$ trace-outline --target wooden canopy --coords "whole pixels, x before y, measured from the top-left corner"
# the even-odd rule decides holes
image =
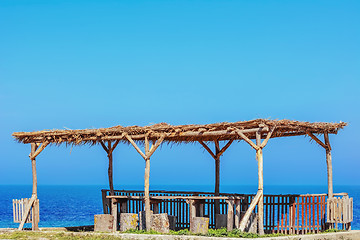
[[[127,126],[129,127],[118,126],[107,128],[76,130],[47,130],[31,132],[16,132],[11,135],[18,141],[24,143],[42,143],[44,142],[58,144],[64,143],[77,145],[82,144],[97,144],[103,141],[113,141],[117,140],[129,142],[129,135],[133,141],[145,141],[145,135],[151,141],[155,141],[161,137],[168,142],[188,142],[203,141],[240,140],[242,139],[236,131],[240,131],[250,139],[256,139],[256,132],[261,132],[263,139],[272,128],[274,130],[270,138],[279,137],[305,135],[309,133],[316,134],[325,134],[323,133],[335,134],[347,124],[342,122],[338,123],[329,123],[319,122],[313,123],[288,120],[278,120],[256,119],[257,120],[233,122],[231,123],[226,122],[202,125],[179,125],[175,126],[165,123],[161,123],[142,127],[138,126]]]

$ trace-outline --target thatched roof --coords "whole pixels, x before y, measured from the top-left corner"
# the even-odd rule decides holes
[[[261,131],[262,137],[265,137],[270,130],[275,127],[275,129],[271,137],[280,137],[305,135],[309,132],[315,134],[321,134],[327,132],[331,134],[337,134],[338,130],[343,128],[348,123],[331,123],[319,122],[313,123],[288,120],[277,120],[258,119],[250,121],[228,122],[200,125],[179,125],[175,126],[165,123],[161,123],[142,127],[138,126],[127,126],[129,127],[118,126],[107,128],[76,130],[47,130],[32,132],[16,132],[11,135],[19,142],[26,143],[38,143],[47,142],[55,144],[59,144],[63,143],[76,145],[81,144],[96,144],[102,141],[111,141],[118,140],[128,142],[128,138],[125,137],[126,134],[136,141],[144,141],[146,135],[152,142],[165,134],[164,141],[171,142],[187,142],[202,141],[225,140],[242,140],[234,130],[241,130],[249,139],[256,139],[256,131]]]

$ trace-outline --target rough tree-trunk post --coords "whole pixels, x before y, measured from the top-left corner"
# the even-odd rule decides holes
[[[145,155],[142,151],[128,134],[124,134],[124,135],[127,139],[133,146],[138,153],[142,156],[145,161],[145,165],[144,184],[144,191],[145,213],[145,217],[146,229],[147,231],[151,230],[151,220],[150,199],[149,188],[150,168],[150,158],[151,156],[160,145],[164,139],[166,135],[167,134],[162,134],[160,138],[154,142],[150,149],[149,140],[149,134],[144,135],[145,149]]]
[[[215,157],[216,155],[215,162],[215,189],[214,194],[215,196],[219,196],[220,190],[220,158],[219,153],[220,151],[219,142],[217,139],[215,142],[214,140],[215,146]],[[215,225],[217,220],[216,218],[217,214],[220,214],[220,202],[219,200],[215,200],[215,204],[214,208],[215,212]]]
[[[33,207],[32,214],[33,212],[32,221],[32,230],[36,230],[35,231],[39,230],[38,223],[37,215],[39,211],[38,206],[39,205],[35,203],[38,201],[37,196],[37,181],[36,162],[36,158],[34,157],[35,158],[31,158],[32,170],[33,186],[32,191],[32,195],[35,196],[35,201],[33,205]],[[31,143],[31,152],[30,156],[33,156],[35,153],[37,149],[38,145],[34,143]]]
[[[324,135],[325,145],[327,146],[326,149],[326,159],[327,167],[328,193],[328,198],[333,198],[333,178],[332,163],[331,146],[330,147],[329,137],[327,132],[325,132]]]
[[[264,217],[264,204],[263,199],[264,201],[263,194],[263,157],[261,145],[261,132],[257,131],[259,132],[256,132],[256,143],[258,147],[256,151],[256,156],[258,163],[258,191],[261,191],[262,193],[259,200],[258,205],[258,224],[259,234],[264,234],[264,227],[263,223]]]
[[[261,144],[261,131],[264,129],[260,127],[256,134],[256,144],[253,143],[242,131],[238,129],[234,129],[237,134],[246,142],[253,148],[256,150],[256,158],[258,162],[258,191],[256,195],[253,199],[249,207],[245,213],[244,216],[240,222],[239,229],[243,232],[245,228],[250,216],[256,205],[258,205],[258,224],[259,234],[264,234],[263,220],[264,220],[263,196],[263,159],[262,150],[266,145],[268,141],[271,137],[276,127],[271,128],[271,130],[267,133],[266,137]]]
[[[112,151],[108,151],[108,156],[109,162],[108,171],[109,185],[110,191],[110,195],[114,195],[113,177],[113,160]],[[108,141],[108,149],[111,149],[111,141]]]
[[[110,140],[106,142],[108,142],[108,146],[106,147],[103,141],[100,142],[101,145],[107,154],[108,160],[109,160],[108,173],[109,187],[110,191],[110,195],[114,195],[113,177],[113,154],[112,154],[114,150],[117,146],[119,142],[119,140],[116,141],[112,147],[112,144]]]
[[[333,179],[332,164],[331,147],[329,139],[328,132],[325,132],[324,135],[324,143],[312,133],[311,132],[307,132],[308,135],[316,142],[326,150],[326,158],[327,170],[328,190],[328,198],[332,198],[333,196]]]
[[[144,185],[144,191],[145,209],[146,229],[147,231],[151,230],[151,215],[150,202],[149,187],[150,167],[149,145],[149,143],[148,136],[146,136],[145,139],[145,155],[146,153],[145,166]]]
[[[22,219],[18,228],[18,230],[22,230],[26,220],[29,216],[31,209],[33,214],[32,218],[32,230],[39,230],[38,226],[39,218],[38,219],[39,213],[39,202],[37,198],[37,184],[36,163],[36,158],[45,148],[49,143],[50,142],[44,142],[44,144],[43,142],[39,148],[39,144],[35,143],[31,143],[31,152],[29,156],[30,160],[31,160],[32,170],[33,185],[32,192],[32,196],[29,201],[25,209]]]
[[[214,194],[215,196],[219,196],[220,190],[220,158],[221,156],[229,147],[232,144],[233,140],[229,140],[226,145],[222,148],[220,149],[219,143],[219,139],[214,141],[215,147],[215,154],[203,141],[199,141],[199,142],[210,154],[214,159],[215,161],[215,185]],[[215,222],[216,224],[216,214],[220,214],[220,204],[219,200],[215,200],[214,202]]]

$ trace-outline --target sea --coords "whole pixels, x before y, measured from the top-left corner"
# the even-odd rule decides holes
[[[107,189],[107,186],[97,185],[84,185],[80,186],[68,185],[64,186],[60,185],[40,185],[38,188],[38,195],[40,206],[40,227],[64,227],[94,225],[94,215],[98,214],[102,214],[102,208],[101,189]],[[32,185],[0,185],[0,228],[17,228],[19,224],[13,222],[13,212],[12,199],[31,198]],[[264,194],[290,194],[327,193],[327,186],[303,186],[299,185],[293,186],[268,186],[264,185]],[[334,193],[347,192],[354,200],[353,210],[354,216],[353,218],[352,229],[360,230],[360,186],[334,186]],[[196,191],[200,191],[209,192],[213,191],[213,186],[181,185],[153,185],[150,190]],[[257,190],[257,186],[253,185],[225,185],[221,187],[221,192],[226,193],[235,193],[254,194]],[[143,190],[143,186],[127,185],[129,186],[115,186],[115,189],[124,190]],[[25,224],[25,227],[31,227],[31,224]]]

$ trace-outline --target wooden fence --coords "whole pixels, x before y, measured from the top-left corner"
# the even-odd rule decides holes
[[[326,214],[327,194],[321,194],[293,195],[264,195],[264,229],[265,233],[278,233],[295,234],[316,233],[326,229]],[[181,199],[165,199],[159,205],[159,212],[177,216],[177,221],[176,228],[179,229],[189,228],[189,207],[185,200]],[[189,192],[167,191],[150,191],[150,196],[214,196],[214,193],[204,192]],[[204,215],[210,218],[209,225],[210,228],[215,228],[215,200],[206,200],[203,211]],[[144,205],[142,201],[135,199],[127,201],[127,212],[133,213],[137,213],[144,210]],[[245,212],[255,195],[253,194],[233,194],[221,193],[220,196],[241,196],[245,198],[241,202],[241,211]],[[103,208],[105,213],[110,213],[110,203],[106,196],[110,194],[108,190],[102,190]],[[143,196],[143,191],[121,191],[115,190],[114,195],[131,196]],[[220,214],[227,214],[227,208],[228,204],[223,200],[219,200]],[[257,213],[257,207],[253,212]],[[336,194],[340,196],[345,194]]]
[[[13,199],[13,221],[16,223],[20,223],[25,213],[25,209],[30,199],[26,198],[21,198],[23,199]],[[29,223],[32,222],[32,211],[30,211],[30,213],[25,222],[25,223]]]

